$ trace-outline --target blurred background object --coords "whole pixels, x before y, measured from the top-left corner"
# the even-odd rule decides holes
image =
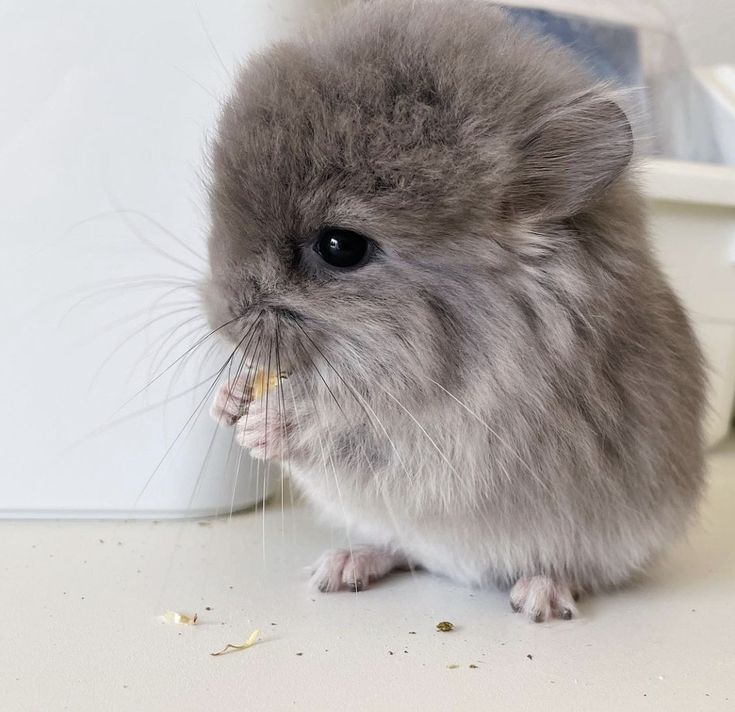
[[[712,119],[716,107],[707,89],[693,72],[686,54],[673,26],[655,2],[643,0],[618,0],[591,4],[572,0],[511,0],[503,3],[516,18],[536,31],[570,47],[601,80],[610,81],[626,89],[636,110],[639,141],[644,152],[670,159],[735,165],[735,155],[727,155],[723,147],[726,138],[713,130]],[[735,130],[735,116],[729,129]]]

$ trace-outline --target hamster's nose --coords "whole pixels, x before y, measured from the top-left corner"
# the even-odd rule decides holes
[[[247,309],[252,310],[277,311],[283,308],[283,299],[282,292],[277,281],[273,279],[264,279],[260,277],[251,276],[242,281],[240,286],[243,303]]]

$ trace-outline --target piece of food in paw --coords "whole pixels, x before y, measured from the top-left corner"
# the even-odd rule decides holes
[[[252,400],[256,400],[262,397],[268,392],[276,388],[282,379],[287,378],[287,374],[273,370],[269,371],[265,370],[260,370],[256,372],[251,389]]]

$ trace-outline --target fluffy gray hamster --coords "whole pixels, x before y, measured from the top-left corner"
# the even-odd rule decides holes
[[[203,291],[211,325],[233,345],[227,375],[213,406],[215,416],[236,427],[238,442],[257,457],[287,461],[293,480],[322,514],[350,531],[352,549],[326,552],[314,567],[313,583],[324,591],[361,588],[398,567],[419,566],[473,586],[495,585],[509,589],[512,607],[537,621],[574,616],[576,594],[617,586],[644,570],[693,518],[703,487],[704,364],[689,323],[651,253],[642,198],[630,169],[634,143],[629,123],[607,88],[597,85],[569,52],[514,25],[503,12],[482,1],[379,0],[348,7],[310,35],[277,44],[246,62],[222,111],[211,153],[210,275]],[[253,378],[259,372],[289,374],[263,397],[251,398]]]

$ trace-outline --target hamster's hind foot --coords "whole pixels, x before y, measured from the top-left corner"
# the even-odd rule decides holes
[[[534,622],[544,622],[555,618],[568,620],[578,615],[575,604],[576,596],[565,582],[556,580],[548,576],[538,575],[519,578],[510,591],[510,604],[514,611],[523,613]]]
[[[312,569],[311,585],[324,593],[345,589],[355,591],[364,590],[371,582],[381,578],[396,569],[409,567],[409,563],[403,554],[387,548],[366,546],[352,549],[335,549],[324,552]]]

